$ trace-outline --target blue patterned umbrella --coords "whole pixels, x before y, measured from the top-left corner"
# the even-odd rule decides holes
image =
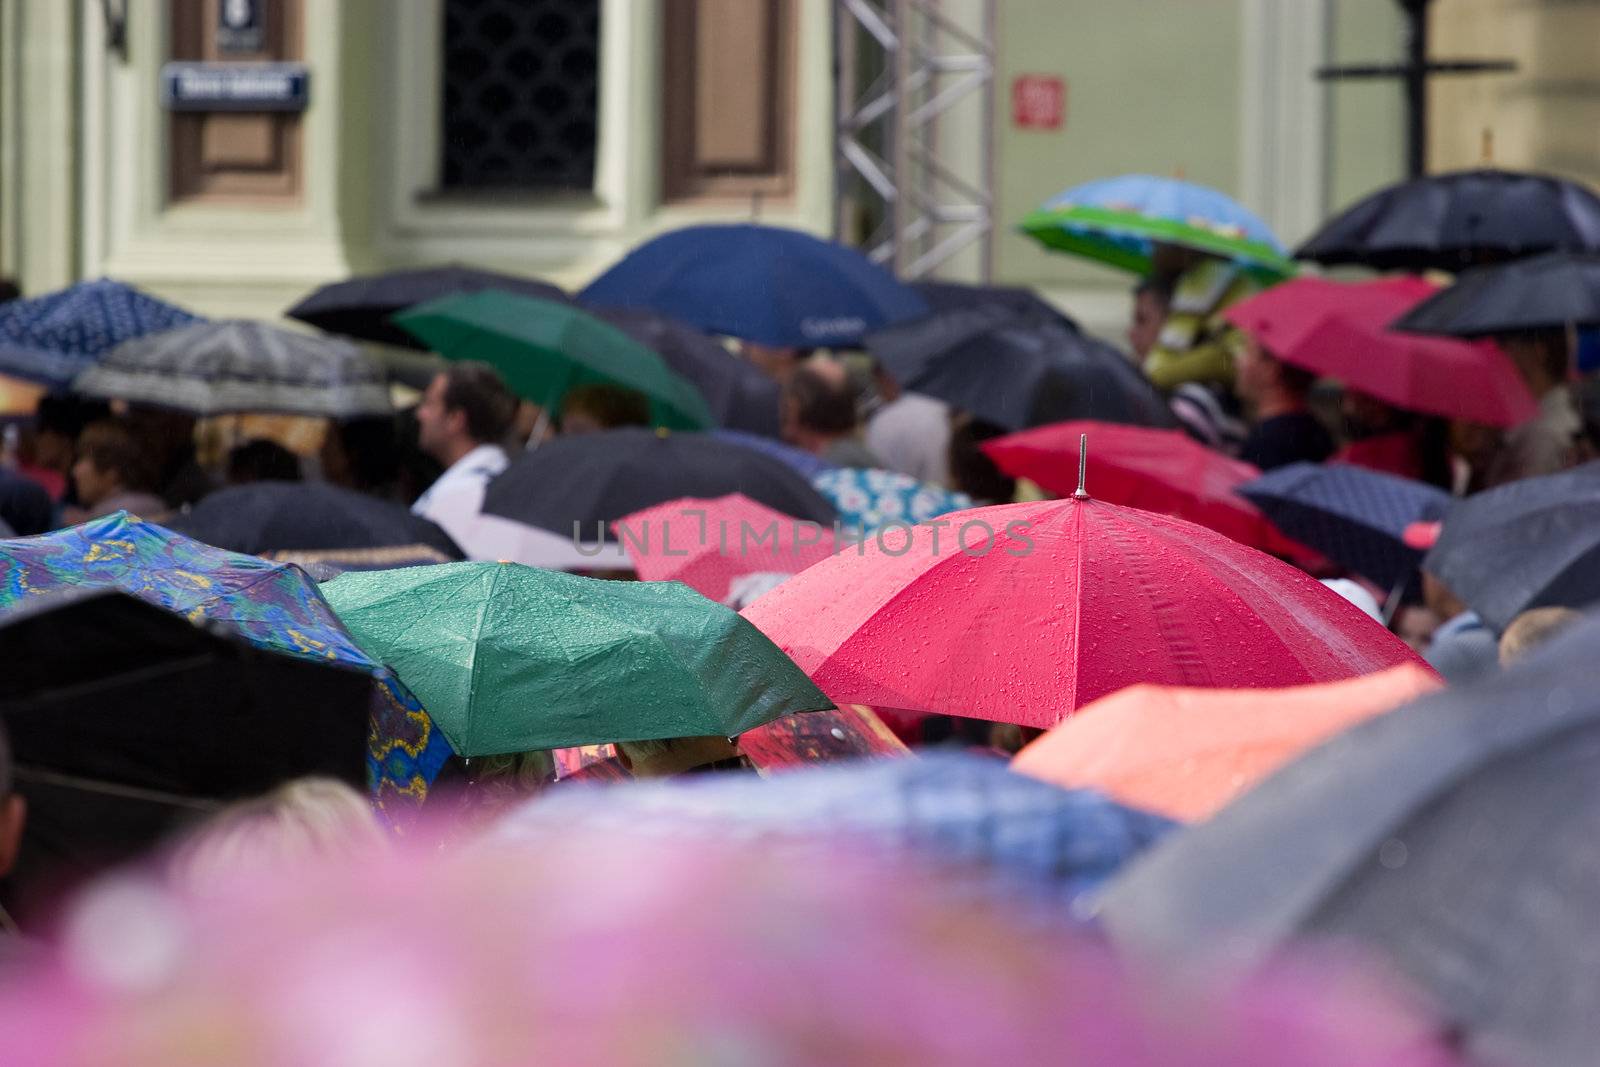
[[[120,513],[38,537],[0,541],[0,609],[37,595],[77,588],[115,588],[193,619],[203,618],[221,623],[254,645],[293,656],[345,665],[372,674],[380,684],[374,690],[368,758],[369,777],[377,804],[390,812],[419,803],[452,750],[414,697],[386,667],[360,648],[345,630],[309,577],[295,566],[216,549],[162,527]]]
[[[1289,537],[1311,547],[1346,568],[1390,589],[1414,581],[1423,553],[1407,545],[1402,536],[1410,524],[1440,517],[1450,505],[1451,495],[1431,485],[1350,465],[1298,463],[1275,469],[1237,489]]]
[[[1177,825],[1167,819],[1116,804],[1095,792],[1065,790],[1012,772],[1001,761],[969,755],[931,753],[919,758],[862,761],[800,769],[765,780],[752,775],[716,774],[652,784],[565,787],[510,813],[491,836],[497,841],[536,840],[551,828],[589,830],[597,837],[622,832],[659,836],[713,835],[721,839],[776,841],[799,837],[860,840],[877,851],[902,851],[950,864],[953,883],[977,896],[1019,889],[1042,892],[1047,899],[1071,905],[1100,886],[1125,863]]]
[[[812,478],[813,487],[834,504],[844,527],[854,527],[863,532],[874,530],[888,523],[916,524],[951,512],[975,508],[975,502],[966,494],[950,491],[897,472],[875,469],[838,468],[818,474]]]
[[[38,297],[0,304],[0,373],[54,387],[65,386],[99,356],[126,340],[202,321],[199,317],[117,281],[105,278],[76,284]]]

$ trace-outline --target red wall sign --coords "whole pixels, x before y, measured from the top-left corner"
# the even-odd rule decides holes
[[[1059,129],[1063,126],[1066,104],[1066,82],[1060,76],[1031,74],[1015,76],[1012,85],[1013,126],[1023,129]]]

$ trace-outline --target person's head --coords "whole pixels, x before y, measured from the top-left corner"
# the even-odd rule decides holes
[[[591,384],[576,387],[568,391],[562,402],[560,424],[563,435],[595,432],[631,426],[649,426],[651,422],[649,400],[645,395],[632,389],[606,384]]]
[[[300,863],[384,848],[389,843],[367,799],[347,784],[331,778],[309,777],[289,782],[262,796],[232,804],[211,816],[178,845],[168,861],[168,876],[181,887],[202,892],[239,875],[267,870],[280,874]]]
[[[81,398],[71,394],[54,393],[41,397],[36,407],[33,431],[32,452],[34,462],[39,466],[65,474],[70,470],[76,456],[76,443],[84,428],[91,423],[111,418],[110,407],[104,402]]]
[[[1008,431],[998,425],[977,419],[965,412],[952,413],[950,438],[947,455],[951,489],[967,494],[980,504],[1010,503],[1016,495],[1016,480],[1002,472],[981,448],[982,442],[1005,435]]]
[[[1569,339],[1564,329],[1526,332],[1504,336],[1497,339],[1501,347],[1512,359],[1525,383],[1536,397],[1542,396],[1552,388],[1567,381],[1570,367]]]
[[[1134,288],[1132,311],[1127,339],[1136,362],[1142,363],[1156,344],[1168,314],[1172,292],[1170,281],[1153,275],[1144,279]]]
[[[1183,273],[1210,258],[1207,254],[1188,247],[1162,242],[1156,242],[1153,247],[1151,261],[1151,275],[1170,285]]]
[[[434,377],[416,411],[420,447],[447,467],[480,445],[503,443],[516,415],[517,401],[495,369],[484,363],[465,362],[453,364]]]
[[[0,729],[0,877],[4,877],[14,866],[21,846],[22,834],[26,818],[26,799],[15,791],[12,756],[8,740],[3,729]]]
[[[80,502],[88,507],[93,507],[116,493],[134,491],[147,492],[153,489],[154,479],[149,455],[121,423],[106,419],[87,426],[78,439],[76,460],[71,472]]]
[[[1414,421],[1410,415],[1368,394],[1355,389],[1345,388],[1340,397],[1340,414],[1346,434],[1352,441],[1408,429]]]
[[[1316,377],[1314,373],[1284,362],[1264,347],[1252,336],[1245,334],[1242,343],[1236,346],[1237,357],[1235,387],[1240,398],[1254,405],[1258,412],[1303,408]]]
[[[791,374],[784,387],[782,429],[785,440],[806,450],[819,451],[832,441],[855,432],[858,422],[856,399],[845,366],[838,361],[826,358],[810,360]]]
[[[1580,612],[1566,607],[1540,607],[1522,612],[1513,619],[1501,637],[1499,644],[1499,659],[1502,666],[1508,666],[1524,657],[1539,646],[1547,642],[1583,618]]]
[[[15,279],[9,276],[0,276],[0,304],[21,298],[23,292]]]
[[[399,436],[396,418],[388,414],[347,420],[330,425],[324,437],[320,455],[320,463],[324,477],[331,483],[378,496],[388,496],[393,491],[399,470]]]
[[[265,438],[255,438],[230,449],[227,460],[226,480],[229,485],[240,485],[263,481],[300,481],[302,476],[299,457],[293,452],[276,442]]]
[[[652,740],[618,742],[616,746],[619,760],[636,778],[670,777],[739,758],[740,754],[731,740],[719,736],[697,736]]]

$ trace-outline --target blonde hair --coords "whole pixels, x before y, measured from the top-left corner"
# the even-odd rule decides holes
[[[263,868],[281,869],[304,861],[387,847],[387,838],[366,798],[348,785],[332,778],[308,777],[286,783],[270,793],[224,807],[197,828],[177,847],[168,864],[169,879],[183,888],[202,891],[221,882]]]
[[[1542,607],[1528,610],[1516,616],[1508,626],[1499,642],[1499,658],[1501,666],[1507,666],[1519,660],[1582,618],[1580,613],[1568,607]]]

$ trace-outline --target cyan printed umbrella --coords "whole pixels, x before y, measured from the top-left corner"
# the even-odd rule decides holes
[[[859,532],[873,531],[889,523],[916,524],[942,515],[975,507],[975,502],[966,494],[950,491],[898,472],[876,469],[841,468],[817,474],[811,484],[837,508],[841,525]]]
[[[0,373],[54,387],[64,386],[105,352],[127,340],[203,321],[200,317],[122,283],[104,277],[36,297],[0,304]]]
[[[420,695],[457,752],[474,757],[610,742],[713,735],[734,736],[785,714],[834,706],[779,649],[739,615],[677,583],[604,581],[514,564],[472,562],[342,575],[321,587],[334,609],[362,646],[387,663]]]
[[[855,348],[866,332],[928,313],[923,297],[855,249],[796,230],[751,224],[692,226],[666,233],[636,248],[587,287],[581,295],[585,304],[652,310],[681,319],[709,332],[773,346]]]
[[[1087,183],[1065,190],[1023,219],[1020,229],[1050,249],[1067,252],[1139,274],[1150,274],[1155,243],[1178,245],[1233,261],[1273,281],[1296,273],[1287,251],[1263,221],[1226,195],[1213,189],[1173,178],[1132,174]]]
[[[191,618],[219,623],[260,648],[367,671],[375,677],[367,767],[376,802],[389,809],[417,804],[452,751],[410,691],[388,669],[357,645],[340,623],[309,577],[297,567],[216,549],[164,528],[120,513],[41,536],[0,541],[0,609],[38,595],[76,588],[116,588]]]

